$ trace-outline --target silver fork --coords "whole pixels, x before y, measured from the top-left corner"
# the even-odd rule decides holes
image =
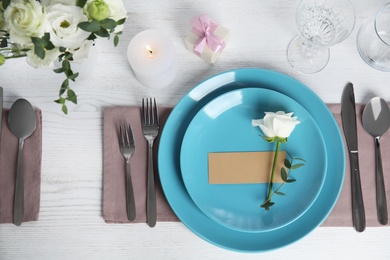
[[[131,177],[130,163],[130,159],[135,150],[135,145],[132,132],[130,124],[127,128],[125,125],[121,125],[119,130],[120,134],[119,138],[120,146],[120,150],[126,161],[126,202],[127,216],[129,221],[134,221],[136,216],[135,204],[134,195]]]
[[[147,222],[150,227],[154,227],[156,224],[156,198],[155,185],[153,163],[153,145],[154,141],[158,134],[159,130],[159,120],[156,102],[155,98],[143,98],[142,103],[142,107],[141,111],[142,117],[142,128],[144,136],[148,143],[148,163],[147,186]]]

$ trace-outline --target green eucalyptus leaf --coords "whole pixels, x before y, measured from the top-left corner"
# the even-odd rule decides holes
[[[63,53],[67,50],[66,49],[65,47],[59,47],[59,51]]]
[[[45,57],[45,53],[46,55],[44,48],[40,46],[36,45],[34,47],[34,52],[37,56],[43,60]]]
[[[81,7],[79,8],[84,8],[85,4],[86,4],[87,0],[77,0],[76,2],[76,6]]]
[[[70,64],[70,62],[69,61],[65,59],[65,60],[62,61],[62,67],[65,71],[69,71],[71,67]]]
[[[41,38],[37,37],[31,37],[32,42],[34,45],[35,46],[39,46],[41,47],[45,45],[44,39],[43,41]]]
[[[290,179],[286,180],[286,183],[292,183],[296,181],[296,179]]]
[[[285,196],[285,193],[277,191],[275,191],[275,194],[283,196]]]
[[[59,95],[60,96],[62,96],[69,87],[69,80],[67,79],[65,79],[62,84],[60,88]]]
[[[261,207],[267,209],[265,210],[269,210],[269,209],[273,204],[274,206],[274,202],[272,202],[268,200],[269,201],[264,202],[261,206]]]
[[[286,182],[288,178],[288,176],[287,172],[283,166],[281,169],[281,177],[284,182]]]
[[[119,41],[119,36],[116,34],[114,38],[114,46],[116,47],[118,45]]]
[[[64,114],[68,114],[68,110],[66,105],[64,103],[62,106],[62,111]]]
[[[95,31],[95,34],[100,37],[104,38],[108,38],[110,36],[109,32],[105,29],[101,28],[103,29],[98,30],[100,31]]]
[[[78,71],[77,73],[72,74],[68,76],[68,79],[74,81],[75,81],[75,80],[79,75]]]
[[[117,24],[115,20],[109,18],[102,20],[100,23],[101,27],[105,29],[110,30],[115,28]]]
[[[291,168],[291,162],[287,159],[285,159],[284,162],[285,167],[289,169]]]
[[[86,21],[84,22],[82,22],[78,24],[78,27],[83,30],[89,32],[90,32],[89,29],[90,22]]]
[[[294,170],[299,168],[305,165],[306,164],[300,163],[296,164],[295,164],[291,166],[291,170]]]
[[[77,104],[77,96],[73,90],[69,89],[68,89],[67,93],[67,97],[66,99],[74,103],[75,104]]]
[[[99,22],[95,20],[92,20],[87,27],[87,31],[90,32],[96,32],[101,30],[101,27]]]
[[[92,41],[96,39],[97,38],[95,34],[93,33],[91,33],[87,39],[88,40],[92,40]]]
[[[295,160],[299,160],[305,162],[307,161],[302,158],[294,158]]]
[[[52,70],[56,73],[63,73],[65,70],[63,68],[60,68]]]
[[[126,19],[127,18],[123,18],[121,19],[116,22],[117,25],[121,25],[125,23]]]
[[[10,0],[2,0],[2,5],[4,10],[7,8],[10,3]]]

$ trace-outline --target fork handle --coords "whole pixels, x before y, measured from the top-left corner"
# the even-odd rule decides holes
[[[127,215],[129,221],[134,221],[136,217],[136,213],[134,195],[132,182],[131,175],[130,165],[130,161],[128,158],[126,161],[126,189]]]
[[[157,216],[156,211],[156,201],[155,182],[154,177],[153,156],[153,143],[149,143],[148,150],[148,168],[147,189],[147,222],[149,226],[150,227],[154,227],[156,224],[156,220]]]

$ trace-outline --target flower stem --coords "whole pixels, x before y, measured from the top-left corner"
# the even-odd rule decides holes
[[[275,170],[277,164],[278,158],[281,143],[278,139],[276,142],[276,146],[275,151],[273,163],[271,174],[270,183],[267,197],[267,201],[271,197],[273,188],[273,182],[274,178]]]

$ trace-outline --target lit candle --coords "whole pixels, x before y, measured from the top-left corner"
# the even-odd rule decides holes
[[[164,34],[156,30],[150,29],[139,33],[130,41],[127,52],[127,56],[130,64],[135,75],[140,82],[146,86],[151,87],[164,87],[172,83],[176,76],[176,61],[175,50],[172,41]]]

